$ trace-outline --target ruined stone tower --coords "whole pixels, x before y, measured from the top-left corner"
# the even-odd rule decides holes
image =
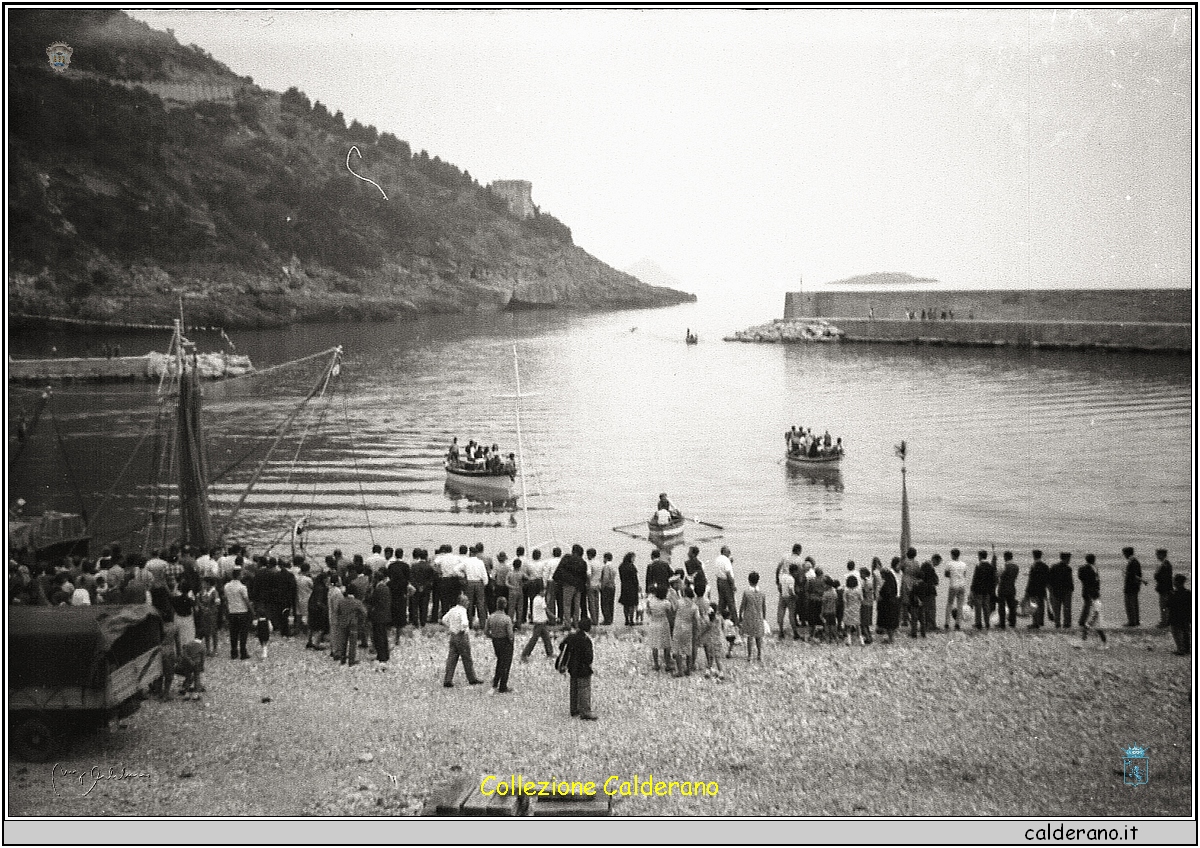
[[[535,208],[531,196],[532,185],[530,181],[520,180],[497,180],[490,184],[489,189],[507,201],[510,213],[522,219],[532,217],[535,213]]]

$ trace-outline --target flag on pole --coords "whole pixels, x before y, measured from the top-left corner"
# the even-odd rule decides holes
[[[911,534],[909,506],[907,493],[905,461],[907,451],[906,442],[902,441],[895,449],[895,453],[902,461],[902,494],[901,517],[900,552],[902,558],[907,556],[907,552],[911,545]]]

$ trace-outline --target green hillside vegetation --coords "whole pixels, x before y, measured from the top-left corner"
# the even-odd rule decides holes
[[[10,312],[121,321],[153,321],[175,316],[182,293],[189,322],[251,327],[304,320],[387,319],[406,312],[498,309],[510,305],[612,307],[661,305],[694,299],[688,294],[644,285],[573,246],[570,228],[545,212],[521,221],[508,213],[507,203],[458,167],[410,146],[394,134],[351,120],[293,88],[282,94],[262,89],[194,46],[189,47],[117,11],[13,10],[9,26]],[[137,83],[205,86],[218,97],[184,103],[164,99]],[[68,72],[56,73],[46,60],[45,47],[59,39],[75,48]],[[351,144],[362,153],[350,165],[385,188],[389,199],[345,170]]]

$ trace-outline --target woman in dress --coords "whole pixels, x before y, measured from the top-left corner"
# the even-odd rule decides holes
[[[748,576],[749,589],[744,590],[739,610],[739,616],[741,631],[747,645],[747,660],[750,661],[752,649],[757,646],[757,660],[762,661],[762,644],[765,633],[764,622],[766,614],[766,598],[758,588],[759,574],[753,570]]]
[[[651,649],[654,671],[660,670],[659,652],[663,653],[663,662],[668,672],[672,671],[671,650],[671,631],[668,616],[673,607],[667,596],[667,587],[658,583],[654,588],[654,593],[647,601],[647,614],[649,621],[647,636],[647,643]]]
[[[204,642],[207,655],[215,656],[217,648],[218,631],[217,622],[218,617],[219,597],[216,587],[216,580],[211,576],[205,576],[202,581],[202,588],[198,596],[195,615],[195,635]]]
[[[634,626],[634,616],[638,603],[639,598],[637,569],[634,560],[635,554],[629,551],[624,557],[618,569],[620,584],[619,602],[624,610],[626,626]]]
[[[877,626],[887,634],[886,642],[891,644],[894,640],[894,634],[900,624],[900,609],[898,585],[894,569],[898,564],[898,557],[893,560],[892,567],[881,569],[879,574],[880,580],[877,605]]]
[[[693,588],[688,584],[683,589],[681,598],[677,607],[672,635],[672,647],[676,663],[675,676],[680,677],[691,674],[695,664],[695,636],[701,623]]]

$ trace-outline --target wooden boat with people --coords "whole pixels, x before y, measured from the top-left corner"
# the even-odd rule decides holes
[[[485,469],[470,469],[460,462],[446,461],[445,468],[447,485],[461,491],[508,497],[512,495],[516,484],[517,474],[502,469],[494,471]]]
[[[813,467],[830,466],[836,467],[844,457],[844,451],[837,453],[820,454],[816,456],[809,456],[796,453],[787,453],[785,457],[789,466],[809,468]]]
[[[681,515],[677,515],[672,517],[671,521],[665,525],[659,524],[657,520],[652,519],[647,522],[648,532],[652,540],[663,540],[675,538],[683,534],[687,519]]]

